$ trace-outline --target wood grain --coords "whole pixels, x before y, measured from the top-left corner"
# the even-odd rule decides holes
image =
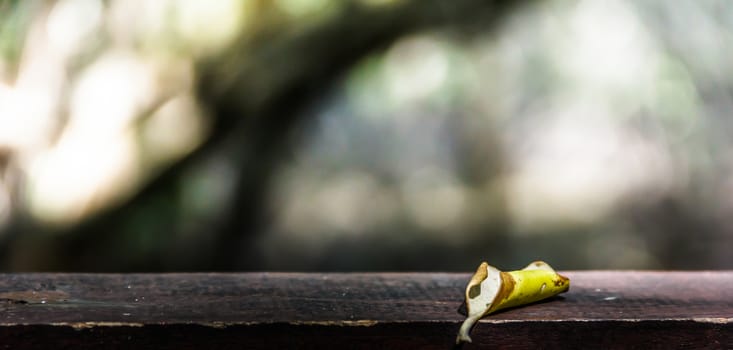
[[[114,348],[147,347],[178,349],[211,348],[398,348],[444,349],[451,348],[463,316],[458,313],[469,274],[425,273],[308,274],[296,273],[241,273],[233,274],[0,274],[0,348]],[[475,343],[466,345],[466,349],[481,347],[522,349],[553,348],[733,348],[733,272],[590,272],[564,272],[571,280],[570,291],[555,299],[498,313],[485,318],[471,333]]]

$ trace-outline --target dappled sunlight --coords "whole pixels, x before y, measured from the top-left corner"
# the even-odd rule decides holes
[[[71,135],[61,139],[55,147],[37,157],[29,169],[27,194],[31,213],[40,220],[58,224],[66,224],[77,221],[102,204],[108,205],[136,186],[140,176],[136,169],[137,162],[135,145],[129,132],[119,134],[105,134],[93,137]]]
[[[39,156],[28,169],[29,183],[28,199],[30,214],[42,221],[65,224],[73,223],[103,206],[107,206],[127,197],[149,174],[139,169],[154,169],[192,150],[201,140],[205,128],[194,102],[179,98],[170,100],[154,113],[155,106],[166,100],[170,91],[191,89],[191,86],[177,86],[172,89],[158,76],[174,74],[180,78],[169,78],[168,82],[185,81],[185,65],[177,72],[164,72],[168,69],[131,52],[110,51],[100,57],[78,76],[70,97],[66,126],[56,142]],[[136,137],[139,121],[147,113],[152,113],[140,131],[148,142],[139,145]],[[152,154],[142,159],[144,154]]]
[[[384,78],[387,83],[387,90],[395,105],[425,102],[425,99],[435,94],[446,82],[449,67],[445,51],[434,37],[415,37],[404,39],[395,44],[387,53],[384,70]]]
[[[0,130],[0,148],[23,150],[33,149],[45,143],[52,130],[52,121],[45,112],[49,107],[43,105],[49,103],[47,96],[40,92],[35,93],[29,89],[20,89],[0,83],[0,122],[3,126]],[[16,122],[19,118],[23,118],[23,123]]]
[[[243,24],[243,1],[233,0],[209,1],[189,0],[173,1],[169,5],[174,7],[176,29],[182,37],[181,41],[191,46],[194,50],[198,49],[207,52],[222,48],[233,40]]]
[[[128,53],[113,52],[100,58],[80,76],[71,97],[70,116],[69,124],[65,132],[70,134],[69,138],[84,137],[95,137],[99,134],[116,133],[131,126],[132,122],[137,118],[144,107],[152,103],[158,89],[153,76],[153,69],[138,57]]]
[[[343,82],[343,95],[336,94],[316,115],[320,122],[302,152],[313,164],[296,162],[286,171],[299,181],[289,181],[274,203],[275,212],[284,224],[277,229],[281,239],[302,234],[303,227],[320,239],[348,232],[381,241],[407,239],[406,226],[421,232],[421,237],[454,245],[474,239],[470,229],[507,220],[511,234],[519,240],[565,232],[583,232],[574,238],[585,242],[588,252],[581,257],[590,265],[622,268],[660,267],[652,245],[660,233],[644,233],[635,225],[647,225],[647,219],[629,215],[628,209],[652,207],[705,185],[715,162],[730,164],[730,157],[715,157],[708,152],[710,126],[723,122],[726,109],[705,109],[699,79],[706,79],[701,70],[730,64],[707,64],[722,57],[720,47],[704,46],[712,37],[696,42],[701,30],[717,38],[733,28],[711,26],[713,11],[705,6],[695,6],[694,14],[705,25],[671,39],[671,45],[700,48],[698,62],[690,50],[676,51],[670,45],[664,21],[654,17],[655,11],[669,12],[673,21],[683,21],[674,5],[657,2],[640,6],[628,1],[609,3],[598,1],[554,2],[540,4],[510,18],[497,35],[480,36],[462,43],[439,31],[411,35],[397,41],[382,54],[365,58]],[[329,166],[335,161],[341,165],[328,176],[340,178],[369,163],[373,167],[358,178],[379,179],[378,191],[361,183],[325,182],[309,175],[320,166]],[[375,193],[397,192],[389,209],[399,213],[376,227],[369,227],[365,203]],[[717,75],[717,89],[733,87],[732,78]],[[394,238],[381,235],[382,230],[397,226]],[[495,239],[502,233],[483,231],[484,240]],[[730,107],[731,98],[722,93],[717,101]],[[699,211],[709,210],[716,204],[700,203]],[[481,155],[467,160],[465,150]],[[315,219],[331,215],[335,221]],[[309,214],[291,208],[309,208]],[[319,193],[332,193],[321,201]]]
[[[600,111],[594,106],[579,106],[566,105],[561,110],[545,109],[536,112],[544,115],[536,127],[516,136],[510,143],[515,147],[508,147],[511,161],[510,170],[506,176],[510,212],[522,232],[547,232],[547,226],[589,224],[602,220],[621,202],[642,194],[661,196],[667,191],[671,190],[683,174],[675,173],[675,168],[670,155],[661,146],[644,139],[636,130],[614,123],[612,117],[599,115]]]
[[[239,2],[219,2],[220,6],[206,6],[207,12],[198,17],[191,16],[192,7],[200,6],[195,2],[144,7],[141,15],[132,19],[143,24],[141,29],[127,23],[123,29],[116,20],[123,2],[113,2],[108,9],[100,0],[60,1],[49,7],[47,17],[41,12],[31,24],[15,80],[6,78],[0,84],[0,146],[12,152],[13,162],[27,177],[23,198],[28,207],[20,208],[42,223],[69,225],[130,196],[154,171],[194,150],[203,141],[207,128],[202,112],[191,96],[193,85],[191,57],[155,55],[137,48],[134,41],[118,39],[161,35],[166,29],[155,27],[153,23],[165,23],[164,18],[174,9],[178,14],[176,28],[180,35],[179,40],[190,44],[191,50],[209,52],[226,44],[238,30],[241,20]],[[109,25],[113,40],[107,47],[104,27]],[[217,23],[202,27],[201,20]],[[129,9],[129,14],[138,13]]]
[[[733,5],[706,2],[555,0],[518,6],[494,23],[493,12],[480,16],[464,13],[471,1],[450,10],[437,3],[408,0],[259,0],[245,1],[159,0],[33,0],[0,4],[0,35],[0,234],[0,248],[35,246],[25,232],[58,233],[53,239],[78,234],[89,253],[104,244],[134,267],[149,263],[186,268],[223,255],[247,268],[332,269],[416,268],[430,255],[432,267],[453,269],[490,254],[507,264],[564,256],[558,246],[569,246],[568,268],[679,268],[671,252],[685,251],[699,267],[714,268],[733,264],[724,247],[733,243],[733,138],[733,63]],[[8,261],[27,261],[18,250]],[[88,237],[107,233],[99,243]]]
[[[63,56],[69,56],[76,52],[84,45],[84,41],[89,40],[94,40],[94,33],[102,28],[103,3],[99,0],[62,0],[55,4],[48,16],[46,27],[49,43],[54,49],[59,51]]]
[[[195,99],[191,96],[184,95],[171,98],[166,102],[147,119],[141,128],[141,143],[145,148],[156,150],[146,159],[142,162],[144,166],[154,166],[165,163],[178,158],[194,150],[203,140],[208,128],[205,121],[202,117],[203,113]]]
[[[189,55],[206,56],[224,48],[233,41],[241,28],[247,25],[247,20],[252,20],[247,15],[247,8],[255,5],[256,1],[246,1],[226,0],[211,2],[196,0],[173,1],[169,0],[154,1],[130,0],[128,1],[113,1],[109,6],[109,30],[116,45],[131,46],[141,45],[141,49],[150,54],[176,53]]]
[[[638,15],[631,9],[631,4],[626,2],[580,1],[570,16],[565,38],[553,38],[561,43],[552,51],[556,56],[554,64],[578,84],[580,93],[584,89],[603,89],[607,92],[616,93],[628,88],[637,89],[643,88],[644,81],[648,79],[649,72],[653,72],[658,49],[653,46],[644,27],[639,21]]]

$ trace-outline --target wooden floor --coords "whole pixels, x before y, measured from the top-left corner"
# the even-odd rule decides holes
[[[450,349],[463,318],[458,312],[469,275],[437,273],[302,274],[298,273],[243,273],[227,274],[0,274],[0,349],[51,348],[155,348],[188,349],[229,348],[236,349],[339,348]],[[562,272],[571,279],[570,292],[551,300],[490,315],[473,329],[473,342],[463,348],[541,349],[548,348],[609,348],[630,349],[708,348],[733,349],[733,272],[589,272]]]

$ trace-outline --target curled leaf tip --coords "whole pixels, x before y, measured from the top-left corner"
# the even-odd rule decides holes
[[[559,274],[548,264],[542,261],[536,261],[531,263],[522,270],[503,272],[486,263],[482,262],[466,287],[465,293],[467,313],[467,317],[461,326],[456,341],[457,345],[463,342],[471,342],[470,331],[481,318],[498,310],[527,304],[539,301],[567,291],[570,283],[568,278]]]

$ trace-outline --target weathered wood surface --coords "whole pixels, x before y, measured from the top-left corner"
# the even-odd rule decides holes
[[[213,348],[364,348],[451,349],[463,316],[457,313],[469,275],[437,273],[310,274],[290,273],[242,273],[227,274],[0,274],[0,348],[135,348],[148,347],[178,349]],[[552,300],[495,314],[484,319],[472,332],[474,343],[464,347],[535,349],[542,348],[733,348],[733,272],[566,272],[572,283],[569,292]]]

